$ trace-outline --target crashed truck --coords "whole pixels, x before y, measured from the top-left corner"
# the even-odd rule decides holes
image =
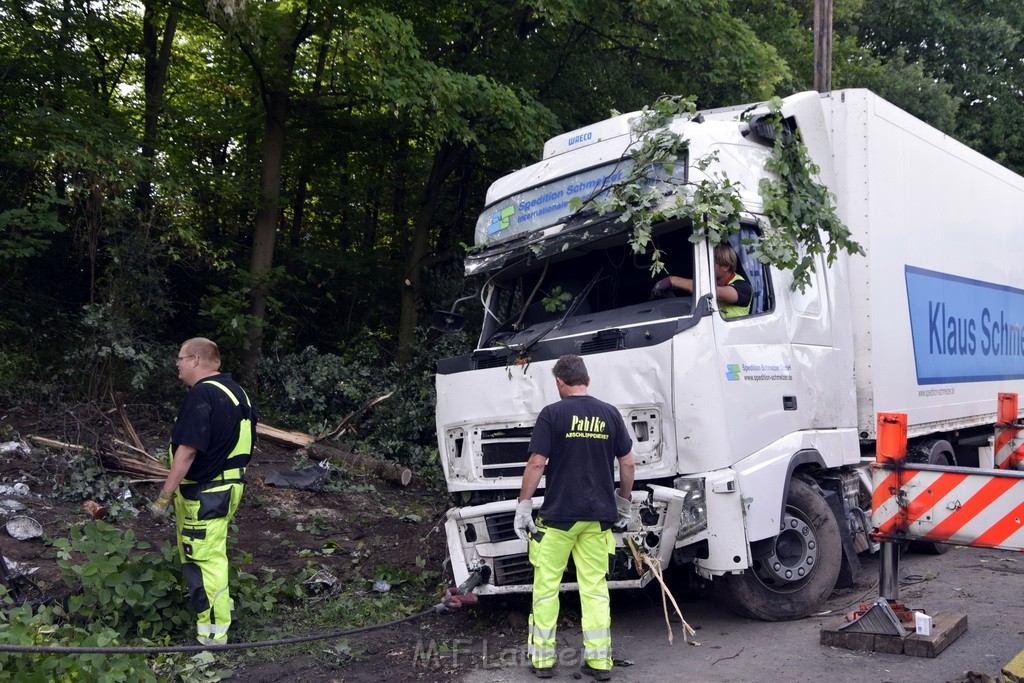
[[[819,256],[808,288],[793,290],[793,272],[763,265],[751,255],[767,224],[758,187],[774,143],[765,103],[677,115],[668,126],[688,141],[688,160],[660,178],[670,202],[673,189],[723,174],[739,185],[744,211],[740,236],[731,240],[754,296],[749,316],[726,319],[718,313],[711,244],[690,241],[692,224],[682,219],[655,225],[653,239],[670,274],[694,278],[693,294],[653,300],[650,259],[634,254],[628,242],[631,224],[617,215],[598,215],[586,201],[622,178],[636,140],[631,125],[637,114],[621,115],[550,139],[541,161],[493,182],[464,272],[479,277],[483,324],[476,350],[438,362],[436,422],[441,462],[453,503],[444,526],[456,583],[480,573],[482,595],[530,591],[532,576],[526,545],[513,532],[513,517],[534,421],[542,407],[558,399],[551,369],[559,355],[581,354],[591,370],[591,393],[616,405],[631,432],[636,466],[632,523],[615,532],[618,558],[608,584],[615,589],[645,585],[652,572],[639,572],[626,538],[662,567],[680,564],[742,615],[771,621],[804,617],[821,605],[835,587],[856,578],[861,554],[879,549],[870,536],[872,461],[878,411],[907,412],[910,456],[920,462],[974,467],[991,443],[998,392],[1024,392],[1024,179],[868,91],[856,90],[798,94],[784,99],[781,114],[789,131],[797,130],[863,255],[842,254],[830,266]],[[717,159],[703,170],[694,161],[713,153]],[[436,323],[443,326],[458,318],[455,307]],[[571,563],[562,588],[575,591]],[[543,480],[533,503],[542,503]]]

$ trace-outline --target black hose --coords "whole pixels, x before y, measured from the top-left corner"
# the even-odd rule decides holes
[[[443,602],[424,611],[385,623],[360,628],[323,634],[267,641],[244,643],[229,643],[211,646],[203,645],[188,645],[155,647],[86,647],[64,646],[29,646],[0,644],[0,652],[60,654],[156,654],[160,653],[220,651],[252,649],[288,645],[320,640],[327,640],[390,627],[420,618],[433,612],[444,612],[448,609]]]

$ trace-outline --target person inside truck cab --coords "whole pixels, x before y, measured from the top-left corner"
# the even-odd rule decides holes
[[[751,310],[752,288],[749,282],[737,272],[738,257],[734,249],[729,244],[720,244],[714,248],[716,291],[722,317],[730,318],[749,315]],[[656,282],[651,294],[652,298],[661,298],[668,295],[670,290],[677,289],[693,294],[693,282],[691,278],[669,275]]]

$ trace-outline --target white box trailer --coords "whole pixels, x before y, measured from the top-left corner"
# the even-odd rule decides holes
[[[671,273],[694,278],[693,294],[652,301],[650,265],[627,245],[628,222],[573,209],[571,198],[592,196],[623,176],[633,143],[630,113],[549,140],[543,160],[493,183],[477,227],[478,250],[466,258],[467,274],[487,277],[481,292],[485,321],[476,351],[437,364],[437,427],[442,466],[456,506],[447,513],[446,532],[454,573],[459,584],[475,570],[488,575],[481,594],[529,590],[531,573],[524,544],[512,532],[512,518],[533,423],[543,405],[558,400],[550,368],[563,353],[583,354],[592,373],[591,393],[616,405],[634,434],[636,520],[622,532],[653,558],[690,567],[742,614],[770,620],[806,616],[858,569],[857,553],[878,548],[869,538],[871,483],[864,466],[872,456],[877,411],[907,412],[913,457],[933,463],[975,464],[992,431],[998,393],[1024,390],[1024,281],[1016,265],[1024,251],[1013,238],[1024,233],[1024,180],[864,89],[802,94],[785,99],[782,114],[798,131],[836,199],[839,214],[867,255],[840,258],[829,267],[820,259],[810,287],[793,291],[791,273],[760,265],[750,254],[765,224],[758,188],[772,144],[753,123],[768,110],[758,105],[712,110],[674,120],[669,127],[689,140],[689,157],[663,185],[690,184],[722,172],[739,185],[745,211],[742,234],[731,240],[754,291],[750,316],[727,319],[718,314],[711,246],[690,241],[692,226],[680,219],[657,225],[653,236]],[[642,585],[624,549],[612,587]],[[703,172],[693,162],[712,152],[718,159]],[[551,304],[566,292],[571,296],[563,311]]]

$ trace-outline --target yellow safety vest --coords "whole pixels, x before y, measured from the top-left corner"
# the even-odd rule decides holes
[[[753,294],[751,294],[751,298],[748,302],[746,306],[742,306],[735,304],[726,304],[724,303],[720,305],[720,313],[725,318],[731,318],[749,315],[750,313]],[[728,284],[738,281],[745,281],[745,278],[735,273]]]

